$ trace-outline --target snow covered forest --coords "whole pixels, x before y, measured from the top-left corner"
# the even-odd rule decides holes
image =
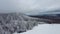
[[[13,34],[15,32],[20,33],[28,31],[26,30],[31,30],[33,27],[38,25],[39,24],[45,24],[45,22],[41,22],[39,18],[35,18],[24,15],[26,14],[18,13],[0,13],[0,34]]]
[[[24,32],[26,32],[33,29],[33,27],[43,24],[43,26],[45,26],[45,24],[50,24],[50,25],[46,25],[47,28],[45,29],[45,27],[41,28],[43,31],[41,32],[45,34],[44,32],[48,33],[48,34],[51,34],[52,30],[55,30],[55,31],[59,32],[59,34],[60,34],[60,31],[59,30],[60,30],[60,28],[59,27],[60,25],[57,26],[56,28],[57,28],[57,29],[54,29],[55,28],[55,25],[53,26],[54,28],[53,29],[51,24],[60,24],[60,0],[0,0],[0,34],[14,34],[14,33],[20,33],[20,34]],[[48,30],[50,26],[51,25],[51,27],[52,29],[51,29],[51,32],[49,33],[49,30]],[[52,34],[58,34],[58,33],[55,32],[53,33]],[[43,28],[46,30],[46,31],[43,30]],[[36,34],[36,30],[34,30]],[[22,12],[22,13],[19,13],[19,12]],[[30,16],[30,15],[33,15],[33,16]],[[30,32],[26,34],[29,34]],[[57,30],[59,28],[59,30]],[[39,26],[42,27],[42,26]],[[48,15],[48,14],[50,14]],[[23,13],[24,13],[24,14]],[[29,15],[29,16],[28,15]],[[43,18],[43,19],[42,19]],[[48,26],[48,27],[47,26]],[[36,28],[37,29],[37,28]],[[48,30],[48,31],[47,31]],[[40,32],[40,31],[39,31]],[[24,34],[25,34],[25,33]],[[40,33],[39,34],[40,34]]]

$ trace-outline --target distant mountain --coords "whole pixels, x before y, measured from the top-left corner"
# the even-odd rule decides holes
[[[29,15],[27,16],[38,18],[51,20],[53,23],[58,23],[56,22],[60,23],[60,10],[53,10],[49,11],[41,12],[39,15],[39,13],[36,15]]]

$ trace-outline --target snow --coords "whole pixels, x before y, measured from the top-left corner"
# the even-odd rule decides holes
[[[44,21],[44,19],[39,19],[39,18],[33,18],[20,13],[0,13],[0,34],[13,34],[15,32],[18,32],[14,34],[18,34],[19,33],[19,34],[49,34],[50,33],[50,34],[56,34],[59,33],[60,29],[59,27],[60,25],[57,24],[48,24],[49,23],[41,22],[41,21]],[[38,25],[39,23],[40,25]],[[37,25],[38,25],[38,26]],[[27,32],[26,32],[27,31]]]
[[[39,24],[44,24],[40,21],[41,20],[37,18],[33,18],[25,15],[21,13],[0,13],[0,34],[13,34],[15,32],[20,33],[24,32],[28,30],[31,30],[33,27],[38,25]],[[46,24],[45,21],[44,23]]]
[[[60,34],[60,24],[41,24],[39,25],[34,27],[33,29],[23,33],[14,33],[17,34]]]

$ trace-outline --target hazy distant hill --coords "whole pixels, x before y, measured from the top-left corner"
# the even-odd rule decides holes
[[[59,9],[57,10],[52,10],[39,13],[35,15],[30,15],[30,14],[27,16],[38,18],[51,20],[50,23],[52,22],[53,23],[60,23],[60,10]]]
[[[40,19],[47,19],[52,21],[49,21],[50,23],[60,23],[60,14],[29,15],[30,17],[40,18]],[[48,22],[48,21],[47,22]]]

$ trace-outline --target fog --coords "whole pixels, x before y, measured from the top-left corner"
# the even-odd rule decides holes
[[[47,10],[51,10],[58,9],[60,8],[60,0],[0,0],[0,12],[4,12],[2,13],[7,12],[19,12],[28,13],[33,12],[31,13],[35,12],[33,13],[43,12]]]
[[[60,0],[0,0],[0,13],[10,13],[10,12],[22,12],[22,13],[26,13],[26,14],[38,14],[39,12],[45,12],[45,11],[56,10],[56,9],[60,9]],[[56,27],[54,26],[54,29],[52,25],[51,28],[49,27],[49,24],[48,27],[46,28],[48,30],[46,31],[44,28],[43,30],[45,30],[44,32],[46,31],[47,32],[49,33],[50,32],[50,34],[51,34],[52,31],[50,32],[50,30],[52,30],[53,29],[54,31],[53,32],[56,31],[56,32],[59,32],[60,30],[58,31],[59,27],[58,26]],[[55,34],[55,33],[52,33],[52,34]],[[49,28],[51,29],[49,30]],[[55,29],[57,29],[55,30]],[[59,25],[60,26],[60,25]],[[42,27],[42,26],[41,26]],[[44,27],[44,26],[43,26]],[[41,29],[42,29],[42,28]],[[52,29],[51,28],[52,28]],[[49,31],[48,31],[49,30]],[[43,32],[43,31],[42,32]],[[37,32],[38,33],[38,32]]]

